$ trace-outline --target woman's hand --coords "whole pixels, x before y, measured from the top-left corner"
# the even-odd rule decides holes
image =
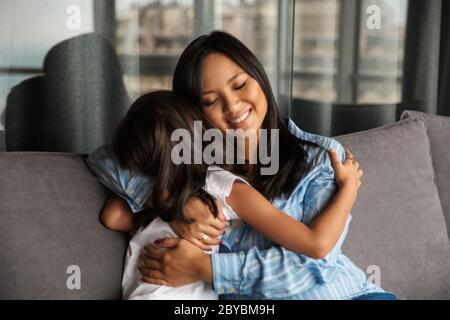
[[[193,221],[190,225],[176,219],[171,222],[170,224],[172,228],[178,236],[190,242],[202,250],[210,251],[211,247],[209,246],[220,244],[220,239],[217,239],[224,233],[226,220],[225,220],[220,203],[216,202],[218,209],[218,217],[214,218],[208,206],[198,198],[192,197],[185,206],[184,211],[185,215]]]
[[[328,151],[335,174],[335,178],[340,188],[347,187],[353,188],[356,192],[361,185],[361,179],[363,172],[359,167],[359,162],[355,160],[353,155],[347,148],[345,151],[346,156],[346,160],[342,163],[339,158],[336,151],[333,148]]]
[[[141,255],[142,265],[139,269],[142,275],[142,281],[148,283],[173,287],[177,287],[200,281],[212,282],[212,272],[211,257],[193,244],[183,239],[175,238],[165,238],[154,242],[158,246],[152,245],[146,246]]]

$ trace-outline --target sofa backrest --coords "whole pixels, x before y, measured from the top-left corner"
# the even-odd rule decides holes
[[[85,164],[85,156],[81,155],[57,153],[9,152],[0,152],[0,299],[121,299],[121,280],[124,256],[128,238],[123,234],[110,231],[103,227],[99,221],[99,215],[106,196],[105,190],[96,180]]]
[[[335,138],[351,150],[360,163],[364,173],[357,200],[352,211],[353,219],[343,250],[346,255],[367,273],[369,280],[376,282],[384,289],[396,293],[401,299],[419,299],[450,298],[450,245],[443,213],[439,199],[430,151],[430,145],[424,121],[417,119],[407,119],[393,124],[370,130],[337,137]]]
[[[450,117],[433,115],[415,111],[406,110],[401,114],[401,119],[422,119],[425,123],[430,143],[432,160],[434,170],[436,178],[436,183],[446,222],[448,234],[450,239]]]

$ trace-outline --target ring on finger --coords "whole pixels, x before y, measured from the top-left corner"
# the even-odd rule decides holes
[[[205,241],[209,238],[208,235],[207,236],[204,232],[202,239],[204,241]]]

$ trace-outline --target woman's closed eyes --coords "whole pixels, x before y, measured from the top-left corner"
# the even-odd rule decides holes
[[[218,99],[214,99],[216,100],[205,100],[203,103],[204,106],[206,107],[214,105],[216,103]],[[242,89],[246,86],[248,80],[245,80],[245,81],[238,85],[233,88],[233,90],[238,91]]]
[[[240,85],[238,85],[238,86],[233,89],[235,90],[239,90],[244,88],[247,83],[247,80],[245,81]]]
[[[213,100],[215,101],[204,101],[203,103],[204,107],[212,106],[212,105],[216,103],[217,99]]]

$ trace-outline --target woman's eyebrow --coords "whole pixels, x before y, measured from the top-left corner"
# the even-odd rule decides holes
[[[228,84],[238,77],[240,75],[245,73],[245,71],[239,71],[239,72],[230,78],[227,82],[227,84]],[[201,94],[204,95],[214,92],[212,91],[214,90],[209,90],[211,91],[206,91]]]

